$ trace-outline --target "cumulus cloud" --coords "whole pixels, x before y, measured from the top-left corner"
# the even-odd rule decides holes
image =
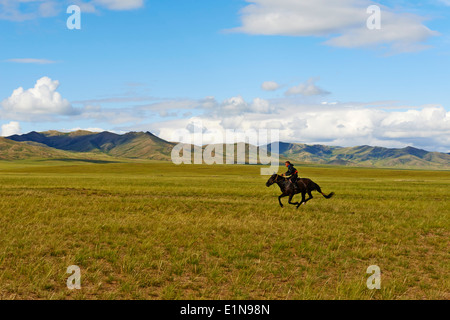
[[[19,122],[13,121],[12,121],[7,124],[5,124],[1,126],[1,136],[6,137],[17,134],[20,134],[21,132],[21,128]]]
[[[383,44],[390,45],[392,50],[397,52],[404,51],[420,50],[426,47],[424,42],[439,33],[431,30],[423,24],[424,18],[417,15],[403,12],[380,5],[382,17],[382,27],[378,30],[368,30],[367,25],[367,20],[370,16],[367,12],[367,8],[375,3],[368,0],[317,0],[313,1],[305,0],[247,0],[250,4],[241,11],[242,26],[232,29],[232,31],[258,35],[310,36],[315,36],[329,38],[324,43],[331,46],[352,48],[357,47],[371,47]]]
[[[59,81],[50,79],[49,77],[43,77],[37,81],[34,87],[26,90],[24,88],[20,87],[14,90],[11,96],[5,99],[0,103],[1,107],[2,113],[15,118],[19,118],[32,121],[34,116],[47,115],[73,115],[77,111],[73,108],[68,100],[62,98],[61,94],[57,90],[59,86]]]
[[[380,125],[384,130],[381,136],[391,139],[400,139],[402,140],[414,138],[426,138],[435,137],[435,139],[445,139],[445,137],[449,137],[450,131],[450,112],[447,112],[442,106],[430,106],[425,108],[417,110],[408,110],[404,112],[391,112],[381,121]]]
[[[403,52],[418,51],[430,47],[425,43],[430,37],[439,35],[439,32],[432,31],[422,24],[420,19],[416,16],[410,14],[400,15],[387,11],[382,11],[382,26],[380,30],[371,30],[367,28],[354,28],[340,35],[326,41],[325,44],[338,47],[356,48],[357,47],[367,47],[386,44],[390,44],[392,53]]]
[[[367,104],[342,103],[326,104],[302,104],[293,102],[288,99],[272,101],[263,99],[262,105],[272,111],[271,113],[262,113],[255,110],[251,111],[249,107],[256,102],[247,103],[243,98],[238,96],[226,100],[221,104],[217,104],[217,108],[225,107],[228,113],[209,113],[194,118],[197,123],[201,120],[204,143],[217,143],[215,138],[228,129],[241,130],[280,129],[280,141],[343,146],[372,145],[390,147],[404,147],[409,145],[432,151],[450,152],[450,112],[441,106],[433,106],[411,107],[397,111],[392,111],[384,105],[378,108],[379,102],[373,105]],[[143,124],[139,129],[152,131],[158,133],[161,138],[174,141],[173,134],[178,128],[185,128],[193,122],[194,117],[185,119],[174,119],[147,125]],[[185,136],[181,138],[186,142],[194,137]]]
[[[265,91],[274,91],[280,88],[280,86],[277,82],[271,81],[267,81],[262,83],[261,88]]]
[[[188,142],[195,137],[195,131],[203,133],[203,143],[218,143],[217,139],[227,130],[279,129],[281,141],[344,146],[371,145],[390,147],[404,147],[409,145],[432,151],[450,152],[450,112],[440,105],[409,106],[400,106],[396,101],[383,101],[359,103],[325,102],[306,102],[294,97],[271,99],[254,98],[253,100],[247,100],[238,95],[219,102],[213,97],[196,100],[169,100],[149,105],[117,109],[103,109],[99,106],[86,106],[77,118],[117,124],[116,131],[150,131],[167,140]],[[172,117],[166,120],[148,123],[144,119],[150,119],[155,114]],[[173,135],[179,129],[188,130],[186,135],[174,139]],[[188,113],[180,115],[183,109],[190,110],[196,114]]]
[[[214,100],[208,100],[208,110],[207,114],[214,117],[220,117],[220,118],[232,116],[240,116],[246,114],[252,113],[261,114],[270,114],[275,112],[275,106],[271,105],[267,100],[260,98],[256,98],[251,102],[245,101],[241,95],[225,99],[221,104]]]
[[[316,86],[313,77],[306,82],[292,88],[287,96],[275,99],[263,99],[258,97],[248,101],[239,95],[225,99],[221,102],[212,96],[201,99],[166,99],[152,104],[115,108],[104,108],[98,104],[87,104],[79,109],[74,109],[69,102],[58,93],[59,82],[44,76],[37,81],[34,87],[26,90],[22,88],[15,89],[10,97],[0,102],[0,116],[4,119],[15,120],[2,127],[2,134],[11,134],[20,132],[20,125],[17,121],[37,121],[45,116],[53,121],[69,118],[74,121],[91,121],[93,125],[84,125],[84,127],[103,127],[105,123],[117,125],[112,130],[120,132],[127,131],[148,130],[167,140],[174,141],[173,133],[181,128],[187,130],[187,135],[177,139],[189,139],[191,135],[195,135],[195,128],[201,120],[201,131],[204,136],[204,143],[217,143],[217,139],[226,129],[244,130],[279,129],[281,141],[347,146],[364,145],[362,144],[390,147],[402,147],[410,145],[432,151],[450,152],[450,112],[440,105],[409,106],[400,106],[396,101],[385,101],[358,103],[349,103],[322,101],[312,102],[302,96],[324,94],[326,91]],[[167,117],[162,122],[161,117]],[[159,115],[156,122],[155,115]]]
[[[319,79],[316,78],[310,78],[309,80],[304,83],[300,83],[299,85],[289,88],[285,93],[286,96],[297,95],[309,96],[324,95],[329,94],[329,92],[320,88],[320,87],[316,86],[315,82]]]

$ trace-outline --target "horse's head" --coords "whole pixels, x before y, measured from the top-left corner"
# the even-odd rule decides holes
[[[279,176],[277,175],[279,174],[274,173],[268,180],[266,183],[266,186],[269,187],[273,184],[277,182]]]

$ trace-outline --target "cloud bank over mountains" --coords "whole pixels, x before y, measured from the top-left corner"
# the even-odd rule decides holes
[[[43,76],[32,88],[26,89],[20,87],[14,90],[11,95],[0,103],[0,118],[12,121],[1,131],[6,132],[20,131],[20,121],[32,123],[46,121],[57,127],[57,122],[78,121],[90,122],[90,126],[101,126],[113,131],[151,131],[167,140],[173,140],[172,133],[181,128],[187,128],[195,122],[201,121],[205,129],[204,135],[205,143],[213,143],[218,132],[228,129],[240,130],[257,129],[280,129],[280,140],[288,142],[316,143],[342,146],[369,145],[389,147],[403,147],[408,145],[433,151],[450,152],[450,114],[442,105],[403,106],[390,102],[372,102],[356,103],[328,102],[322,93],[305,87],[297,88],[298,93],[316,95],[313,103],[302,96],[294,95],[271,99],[255,98],[249,101],[238,95],[219,102],[212,96],[201,99],[166,99],[139,105],[140,99],[134,97],[135,104],[127,107],[106,107],[98,103],[92,105],[88,101],[81,105],[74,106],[58,92],[60,82]],[[310,80],[306,84],[314,85]]]

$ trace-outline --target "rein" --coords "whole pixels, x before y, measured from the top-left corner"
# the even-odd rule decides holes
[[[275,181],[274,179],[274,183],[278,183],[278,178],[282,176],[278,175],[277,174]]]

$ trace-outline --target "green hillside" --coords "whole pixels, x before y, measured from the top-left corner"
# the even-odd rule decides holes
[[[380,167],[398,167],[411,168],[418,167],[439,169],[440,168],[450,168],[450,155],[445,153],[431,152],[411,147],[401,148],[390,148],[366,146],[348,147],[342,147],[318,145],[311,145],[279,142],[279,153],[282,158],[287,158],[294,161],[305,163],[357,166]],[[273,150],[273,144],[268,146],[268,150]]]
[[[171,151],[175,144],[168,142],[157,137],[149,132],[131,132],[121,135],[109,132],[94,133],[87,131],[78,131],[66,133],[55,131],[48,131],[46,132],[32,132],[22,135],[15,135],[7,138],[16,141],[33,141],[54,148],[62,150],[80,152],[89,152],[102,153],[113,157],[143,159],[164,160],[169,160]]]
[[[44,147],[36,144],[23,142],[18,142],[3,138],[0,138],[0,160],[11,160],[28,159],[51,158],[70,158],[70,154],[66,152],[48,147]]]
[[[117,159],[101,153],[85,152],[76,152],[61,150],[49,147],[46,145],[38,142],[30,141],[19,142],[0,137],[0,160],[10,161],[25,160],[36,160],[43,159],[47,160],[49,159],[67,161],[75,161],[99,163],[116,162]]]
[[[171,152],[176,143],[166,141],[148,132],[130,132],[122,135],[105,131],[106,132],[97,133],[82,130],[65,133],[56,131],[36,132],[31,132],[27,134],[11,136],[7,138],[19,142],[26,142],[35,147],[50,147],[52,151],[44,148],[40,151],[34,152],[22,148],[16,147],[14,154],[14,159],[26,159],[37,154],[43,157],[53,157],[52,153],[57,149],[78,154],[87,152],[94,155],[126,159],[171,160]],[[289,160],[300,163],[338,165],[345,166],[382,167],[403,168],[450,169],[450,154],[427,151],[411,147],[401,148],[389,148],[368,146],[344,147],[279,142],[278,149],[280,161]],[[274,144],[258,147],[251,146],[243,143],[235,143],[234,148],[234,163],[238,162],[237,155],[238,150],[246,150],[245,163],[255,163],[255,154],[249,155],[249,150],[258,150],[264,148],[271,152],[274,148]],[[211,146],[203,146],[203,150],[208,150],[214,156],[218,151],[218,155],[222,156],[225,164],[226,150],[226,145],[215,145],[217,150],[210,150]],[[193,160],[193,154],[194,146],[191,146]]]

